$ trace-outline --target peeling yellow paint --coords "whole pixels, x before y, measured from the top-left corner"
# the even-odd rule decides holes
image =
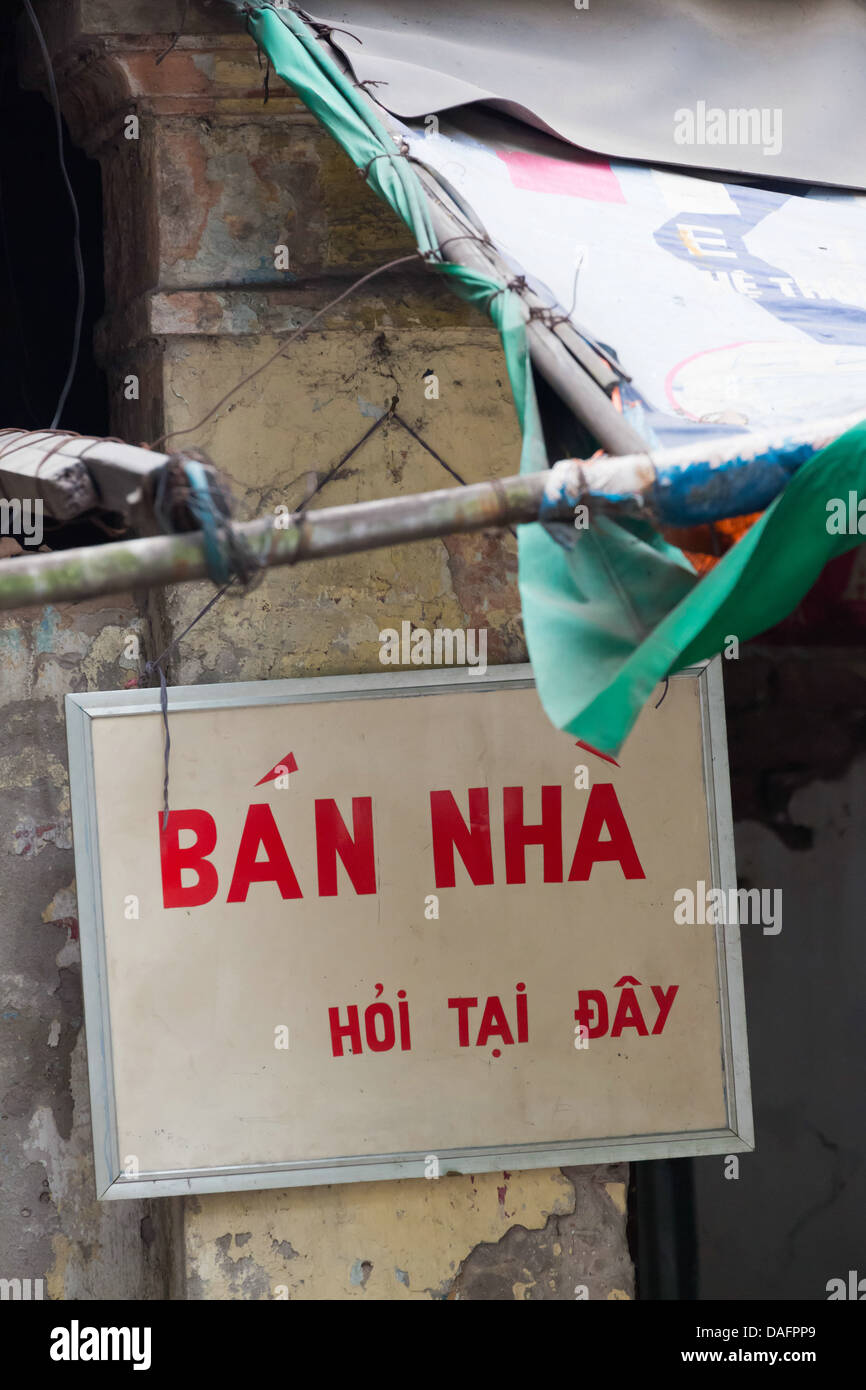
[[[52,1238],[53,1260],[51,1266],[46,1273],[45,1284],[48,1300],[66,1300],[66,1271],[71,1257],[79,1258],[78,1251],[64,1233],[57,1233]]]
[[[186,1248],[190,1286],[207,1299],[276,1298],[282,1285],[291,1299],[312,1300],[334,1299],[411,1300],[444,1298],[463,1261],[477,1244],[498,1241],[506,1232],[497,1190],[502,1174],[494,1174],[304,1188],[274,1192],[219,1194],[185,1204]],[[575,1200],[573,1186],[557,1169],[512,1173],[509,1180],[509,1222],[533,1231],[544,1227],[549,1216],[571,1214]],[[235,1232],[252,1233],[239,1249],[225,1236]],[[362,1266],[371,1266],[362,1284]]]
[[[74,915],[76,903],[76,881],[74,877],[69,884],[60,889],[41,914],[41,921],[47,924],[63,917]]]
[[[605,1190],[618,1211],[623,1216],[626,1212],[626,1186],[623,1182],[604,1183]]]
[[[607,1301],[621,1301],[619,1300],[631,1301],[628,1293],[621,1289],[613,1288],[607,1295]]]

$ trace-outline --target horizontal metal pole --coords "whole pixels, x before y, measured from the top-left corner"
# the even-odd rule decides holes
[[[235,527],[265,566],[287,565],[324,557],[360,552],[411,541],[536,520],[548,472],[449,489],[312,511],[278,518],[266,517]],[[87,598],[127,590],[207,578],[203,537],[199,531],[181,535],[152,537],[0,561],[0,610]],[[556,513],[567,518],[572,512],[569,504],[563,503]]]
[[[722,439],[713,443],[591,460],[564,460],[548,470],[449,489],[259,519],[235,527],[265,568],[353,553],[452,534],[538,521],[572,520],[576,505],[586,504],[590,512],[639,514],[660,525],[695,521],[709,496],[712,500],[711,520],[745,513],[760,491],[765,507],[801,465],[832,440],[862,421],[855,416],[818,422],[806,428]],[[26,555],[0,562],[0,610],[90,597],[121,591],[200,579],[207,575],[203,537],[198,531],[181,535],[157,536],[48,554]]]
[[[554,509],[586,504],[589,508],[614,514],[639,516],[660,527],[689,527],[722,519],[761,512],[780,494],[796,471],[822,449],[848,431],[866,422],[860,412],[854,415],[811,422],[807,425],[731,436],[623,456],[597,458],[587,462],[576,459],[561,460],[548,471],[539,520],[554,520]]]

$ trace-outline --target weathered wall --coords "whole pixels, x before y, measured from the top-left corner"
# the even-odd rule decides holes
[[[107,601],[5,614],[0,622],[0,1012],[0,1278],[44,1279],[46,1298],[158,1298],[164,1296],[169,1274],[170,1211],[157,1213],[153,1202],[104,1205],[95,1200],[69,795],[63,698],[66,691],[119,687],[135,677],[136,663],[123,657],[127,636],[141,634],[142,621],[130,596],[121,594]]]
[[[129,0],[41,0],[73,136],[103,164],[108,311],[98,337],[112,392],[113,428],[135,442],[192,424],[293,329],[367,269],[411,250],[411,241],[289,91],[276,82],[265,109],[254,48],[226,7],[193,2],[187,36],[159,68],[154,57],[167,41],[144,24],[176,25],[182,6]],[[1,1048],[17,1110],[9,1160],[20,1167],[20,1207],[32,1212],[30,1240],[20,1247],[21,1276],[48,1275],[53,1296],[102,1296],[123,1264],[129,1297],[274,1298],[630,1298],[634,1280],[625,1238],[627,1170],[614,1166],[216,1196],[146,1204],[93,1204],[82,1045],[77,947],[39,919],[45,904],[53,918],[74,916],[67,826],[64,841],[24,859],[2,907],[16,929],[4,958],[24,1050]],[[326,485],[313,506],[412,492],[453,482],[430,448],[467,481],[517,471],[519,437],[497,336],[487,321],[438,286],[421,266],[388,273],[343,304],[327,323],[229,401],[205,428],[176,442],[205,446],[227,473],[246,515],[299,501],[386,411],[390,416]],[[168,667],[173,684],[378,670],[378,631],[401,622],[487,628],[490,663],[524,660],[513,538],[508,533],[430,542],[268,575],[251,594],[226,597],[185,640]],[[68,610],[51,640],[67,662],[51,693],[31,703],[31,685],[21,685],[12,741],[26,728],[29,755],[14,741],[4,800],[11,833],[26,816],[47,827],[68,811],[59,688],[117,688],[131,678],[118,659],[121,632],[141,618],[129,600],[114,608]],[[142,657],[156,653],[188,623],[213,590],[198,584],[151,595],[144,607]],[[36,1205],[46,1174],[65,1198],[55,1218]],[[38,643],[41,614],[14,623],[14,641]],[[274,247],[290,247],[290,271],[274,270]],[[139,377],[139,399],[127,400],[121,387],[129,373]],[[439,400],[424,397],[426,371],[439,376]],[[137,141],[123,135],[130,112],[141,122]],[[64,1002],[58,1048],[51,1024]]]
[[[628,1299],[634,1278],[622,1237],[627,1182],[622,1166],[361,1184],[193,1199],[187,1202],[188,1297],[219,1298],[426,1300]]]

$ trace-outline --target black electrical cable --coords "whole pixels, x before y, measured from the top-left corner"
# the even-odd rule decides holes
[[[5,194],[2,173],[0,171],[0,257],[3,263],[13,323],[18,342],[19,354],[16,363],[17,381],[22,403],[30,424],[36,427],[40,418],[38,409],[34,409],[27,385],[27,378],[30,367],[30,356],[23,328],[23,318],[13,265],[13,255],[6,213]],[[12,55],[8,50],[0,54],[0,112],[5,112],[6,83],[12,69]]]
[[[81,341],[85,303],[85,276],[81,245],[81,229],[78,205],[66,165],[63,144],[63,127],[58,93],[51,59],[41,27],[30,0],[23,0],[23,4],[34,30],[43,56],[55,119],[60,170],[66,187],[72,212],[74,229],[73,240],[73,253],[77,277],[78,295],[71,356],[67,374],[50,427],[56,430],[61,417],[77,370]]]

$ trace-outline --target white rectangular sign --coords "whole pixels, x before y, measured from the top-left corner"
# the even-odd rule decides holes
[[[164,730],[155,689],[66,697],[98,1190],[105,1199],[742,1151],[752,1143],[738,926],[677,923],[675,894],[735,888],[721,680],[717,662],[674,677],[659,708],[647,707],[616,763],[553,728],[541,710],[528,666],[498,668],[483,679],[458,670],[170,689],[170,814],[163,816]]]

